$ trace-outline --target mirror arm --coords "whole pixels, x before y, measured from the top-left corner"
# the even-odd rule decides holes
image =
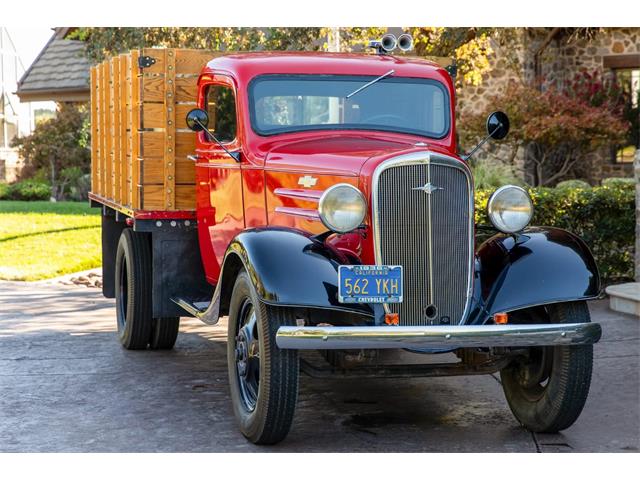
[[[216,137],[199,119],[195,118],[194,121],[197,125],[201,127],[202,131],[203,131],[207,134],[209,138],[216,142],[227,154],[237,162],[240,162],[240,152],[232,152],[227,149]]]
[[[476,145],[469,154],[460,156],[466,161],[468,161],[468,159],[486,143],[498,129],[502,127],[502,123],[499,123],[492,131]]]

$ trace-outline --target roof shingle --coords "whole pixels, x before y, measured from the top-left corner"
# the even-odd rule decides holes
[[[55,99],[56,92],[69,91],[86,91],[87,99],[89,94],[89,74],[90,64],[84,55],[84,43],[76,40],[65,40],[54,36],[31,66],[25,73],[19,82],[17,92],[20,97],[35,93],[51,93],[51,99]]]

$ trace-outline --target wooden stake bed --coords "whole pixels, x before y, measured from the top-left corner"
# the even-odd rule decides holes
[[[186,156],[195,152],[195,133],[188,129],[185,122],[186,113],[196,106],[198,76],[204,65],[220,53],[200,50],[154,48],[134,51],[114,57],[91,68],[92,193],[90,198],[130,215],[140,211],[183,211],[195,211],[195,166]]]

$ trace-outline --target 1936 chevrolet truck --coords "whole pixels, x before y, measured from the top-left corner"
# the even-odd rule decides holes
[[[226,54],[181,49],[145,49],[121,55],[92,68],[92,205],[102,207],[103,294],[115,299],[119,338],[125,349],[172,349],[177,336],[180,316],[194,316],[211,325],[228,315],[227,354],[231,402],[242,432],[252,443],[278,443],[287,435],[295,412],[300,370],[312,375],[375,376],[425,376],[500,373],[507,401],[518,422],[536,433],[566,429],[578,418],[587,398],[591,378],[593,345],[601,337],[601,327],[591,322],[586,302],[600,294],[599,274],[590,251],[581,239],[561,229],[529,226],[533,206],[526,191],[514,185],[497,188],[487,206],[492,225],[474,225],[473,179],[465,158],[456,152],[453,79],[450,71],[433,62],[390,54],[396,39],[386,37],[374,45],[379,54],[269,53]],[[383,365],[376,354],[382,349],[402,349],[425,354],[456,353],[459,362]],[[498,140],[508,134],[508,118],[498,111],[487,119],[488,136]],[[299,358],[299,350],[322,350],[327,365],[319,368]],[[476,228],[493,229],[495,234],[476,248]]]

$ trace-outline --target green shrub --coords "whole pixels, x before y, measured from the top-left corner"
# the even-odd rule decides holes
[[[7,196],[9,188],[9,187],[6,183],[2,182],[0,182],[0,200],[5,200]]]
[[[521,185],[522,182],[516,178],[510,166],[502,163],[492,162],[484,160],[486,161],[481,161],[472,166],[474,179],[474,183],[476,190],[481,189],[494,189],[506,184],[512,184]]]
[[[51,187],[46,183],[32,179],[28,179],[10,185],[9,184],[5,195],[0,198],[7,200],[24,200],[28,201],[45,200],[49,200],[51,195]]]
[[[602,180],[602,185],[613,188],[624,187],[628,185],[635,185],[635,179],[630,177],[626,178],[620,178],[615,177],[611,178],[607,178]]]
[[[556,188],[561,189],[586,189],[591,188],[591,185],[587,182],[583,180],[575,179],[567,180],[560,182],[556,185]]]
[[[594,255],[604,282],[608,284],[632,279],[634,266],[635,221],[635,190],[633,184],[623,184],[612,187],[608,185],[586,189],[580,188],[573,189],[565,188],[534,188],[528,189],[534,204],[534,217],[531,225],[551,226],[565,229],[580,236],[587,244]],[[476,191],[476,223],[483,225],[491,225],[485,213],[487,201],[492,191]],[[483,240],[486,236],[478,239]]]

